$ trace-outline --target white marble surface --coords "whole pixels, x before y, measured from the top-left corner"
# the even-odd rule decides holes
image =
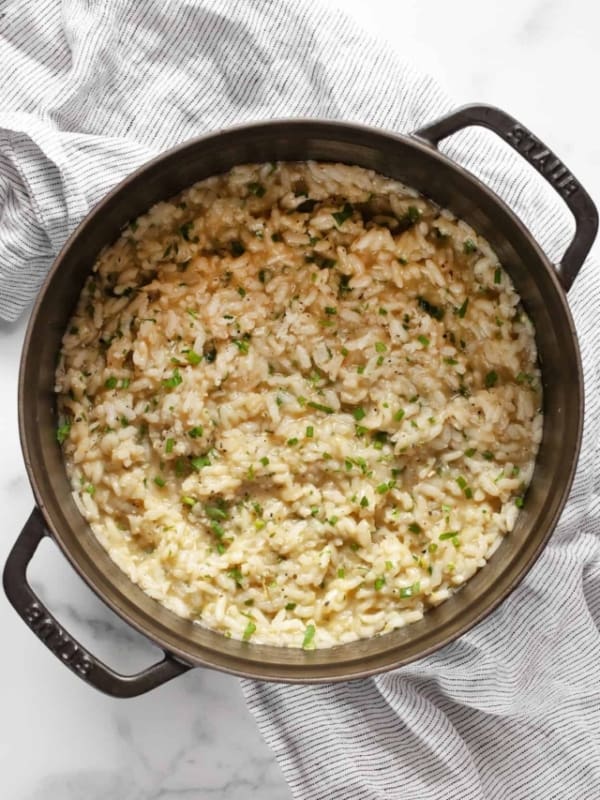
[[[0,717],[0,796],[5,800],[174,800],[179,797],[221,800],[286,800],[291,797],[272,755],[265,746],[246,708],[236,679],[198,669],[143,697],[127,701],[111,700],[90,689],[65,668],[35,639],[2,597],[0,611],[3,640],[0,663],[2,710]],[[600,14],[592,0],[511,0],[494,9],[478,0],[424,3],[414,0],[345,0],[342,7],[370,31],[390,40],[398,50],[440,78],[449,92],[459,101],[479,100],[500,105],[525,123],[558,152],[596,198],[600,201],[600,147],[594,125],[598,118],[593,81],[600,68],[597,33]],[[67,628],[116,668],[133,670],[150,661],[156,652],[101,605],[48,542],[37,555],[30,572],[33,583]],[[0,505],[3,517],[3,534],[0,540],[0,563],[33,507],[19,447],[16,412],[16,386],[19,355],[26,319],[13,326],[0,324]]]

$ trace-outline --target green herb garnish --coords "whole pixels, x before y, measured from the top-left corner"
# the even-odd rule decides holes
[[[341,211],[332,214],[337,226],[341,226],[348,219],[352,216],[353,212],[353,206],[349,203],[345,203]]]
[[[493,387],[497,383],[498,377],[497,373],[492,370],[486,374],[485,379],[485,385],[488,389]]]
[[[162,380],[162,387],[169,389],[173,389],[180,385],[183,381],[178,368],[175,368],[170,378]]]
[[[457,309],[455,309],[455,312],[460,319],[464,318],[468,307],[469,300],[468,296],[464,301],[462,305]]]
[[[56,439],[61,446],[68,437],[71,429],[71,422],[66,421],[57,427],[56,434]]]
[[[437,320],[442,320],[444,313],[444,309],[431,303],[422,296],[417,297],[419,307],[426,313],[432,317]]]
[[[191,466],[197,471],[201,470],[204,466],[210,466],[210,461],[208,455],[204,455],[195,457],[190,460]]]
[[[310,624],[306,627],[302,647],[304,649],[314,649],[314,638],[316,631],[314,624]]]
[[[243,576],[239,568],[235,567],[227,572],[227,576],[231,578],[235,583],[238,588],[242,588],[243,584],[242,585]]]
[[[327,414],[331,414],[335,413],[334,409],[330,407],[313,401],[309,401],[306,405],[309,407]]]
[[[247,185],[247,187],[250,193],[260,198],[261,198],[265,195],[266,191],[265,187],[260,183],[256,182],[252,182]]]
[[[251,620],[249,620],[245,629],[242,637],[244,641],[248,641],[256,630],[256,624]]]

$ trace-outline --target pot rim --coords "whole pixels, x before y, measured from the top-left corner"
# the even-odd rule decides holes
[[[385,672],[429,655],[447,645],[466,633],[488,616],[512,593],[534,565],[553,532],[567,501],[575,475],[582,441],[584,408],[584,384],[580,350],[573,319],[555,268],[529,230],[503,199],[472,173],[415,134],[402,134],[379,128],[351,122],[307,117],[250,122],[228,127],[192,138],[161,153],[143,164],[123,179],[93,207],[70,235],[56,257],[37,295],[27,326],[20,362],[18,388],[18,413],[20,441],[27,473],[35,499],[50,534],[77,573],[100,599],[126,623],[184,663],[216,669],[240,677],[292,683],[316,683],[354,680]],[[362,132],[406,145],[423,153],[434,162],[440,162],[463,176],[509,217],[510,221],[528,241],[550,278],[568,324],[576,355],[577,390],[579,395],[577,429],[573,444],[573,457],[563,480],[562,496],[544,534],[533,551],[495,598],[479,604],[477,611],[450,633],[439,637],[436,642],[409,657],[388,658],[387,663],[368,666],[360,654],[356,659],[343,662],[344,673],[323,675],[325,668],[307,663],[285,675],[280,674],[286,668],[280,664],[274,669],[277,674],[268,674],[259,661],[246,660],[243,667],[232,665],[233,659],[224,664],[190,655],[185,649],[133,618],[99,587],[94,577],[82,567],[66,544],[46,505],[31,450],[25,416],[25,399],[27,388],[25,381],[25,367],[32,344],[32,337],[43,301],[61,267],[63,260],[93,219],[100,215],[115,196],[127,190],[130,184],[159,164],[229,135],[245,132],[275,129],[282,125],[292,126],[300,130],[317,126],[340,132]],[[249,647],[258,647],[250,642]]]

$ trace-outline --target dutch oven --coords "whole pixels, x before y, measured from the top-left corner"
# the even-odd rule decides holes
[[[553,531],[567,498],[576,467],[582,431],[584,390],[578,342],[565,296],[596,237],[598,215],[591,198],[560,160],[519,122],[498,109],[479,105],[464,107],[407,136],[339,122],[308,120],[273,121],[239,127],[192,140],[158,157],[124,180],[91,211],[59,253],[33,307],[22,354],[19,387],[19,426],[24,459],[37,504],[8,557],[3,580],[8,599],[27,624],[55,655],[88,683],[113,696],[136,696],[198,665],[242,676],[266,680],[309,683],[349,680],[393,669],[430,653],[462,635],[492,611],[512,591],[534,563]],[[274,647],[233,640],[174,615],[144,593],[112,562],[75,506],[56,436],[57,418],[54,377],[61,339],[85,281],[102,247],[116,239],[124,225],[158,201],[167,199],[193,183],[242,163],[308,159],[360,165],[404,182],[469,223],[490,242],[510,276],[535,327],[544,392],[544,432],[527,500],[515,527],[490,560],[460,591],[412,625],[382,636],[315,651]],[[120,675],[92,655],[60,626],[27,582],[26,569],[43,537],[50,535],[88,585],[114,612],[164,650],[164,659],[136,675]],[[553,266],[520,220],[488,187],[436,149],[439,140],[474,124],[491,129],[537,169],[565,201],[576,221],[575,235],[559,265]]]

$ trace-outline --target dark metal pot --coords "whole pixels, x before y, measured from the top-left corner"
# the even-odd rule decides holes
[[[259,679],[307,683],[348,680],[395,668],[433,652],[461,635],[485,617],[511,592],[531,567],[550,536],[567,499],[578,458],[583,420],[583,381],[577,339],[565,296],[595,238],[598,222],[595,204],[565,166],[531,133],[502,110],[474,105],[454,112],[407,137],[349,124],[304,120],[261,123],[224,131],[189,142],[155,159],[121,183],[89,214],[60,252],[34,306],[24,345],[19,384],[19,420],[23,454],[37,504],[10,554],[4,572],[4,588],[12,605],[49,649],[92,686],[115,696],[135,696],[197,665]],[[403,181],[461,217],[487,238],[511,276],[535,325],[543,378],[545,422],[544,434],[527,500],[516,526],[491,559],[453,598],[426,614],[423,620],[390,634],[333,648],[308,652],[235,641],[177,617],[146,595],[120,571],[97,541],[74,504],[55,433],[57,423],[54,391],[54,371],[62,336],[84,282],[101,248],[116,239],[122,227],[158,201],[169,197],[197,181],[241,163],[307,159],[341,161],[366,167]],[[110,608],[165,650],[165,659],[136,675],[118,675],[77,643],[57,622],[28,585],[25,570],[43,536],[50,534],[84,580]],[[529,161],[563,198],[575,217],[576,233],[560,265],[554,267],[521,222],[492,191],[435,149],[439,140],[472,124],[490,128]]]

